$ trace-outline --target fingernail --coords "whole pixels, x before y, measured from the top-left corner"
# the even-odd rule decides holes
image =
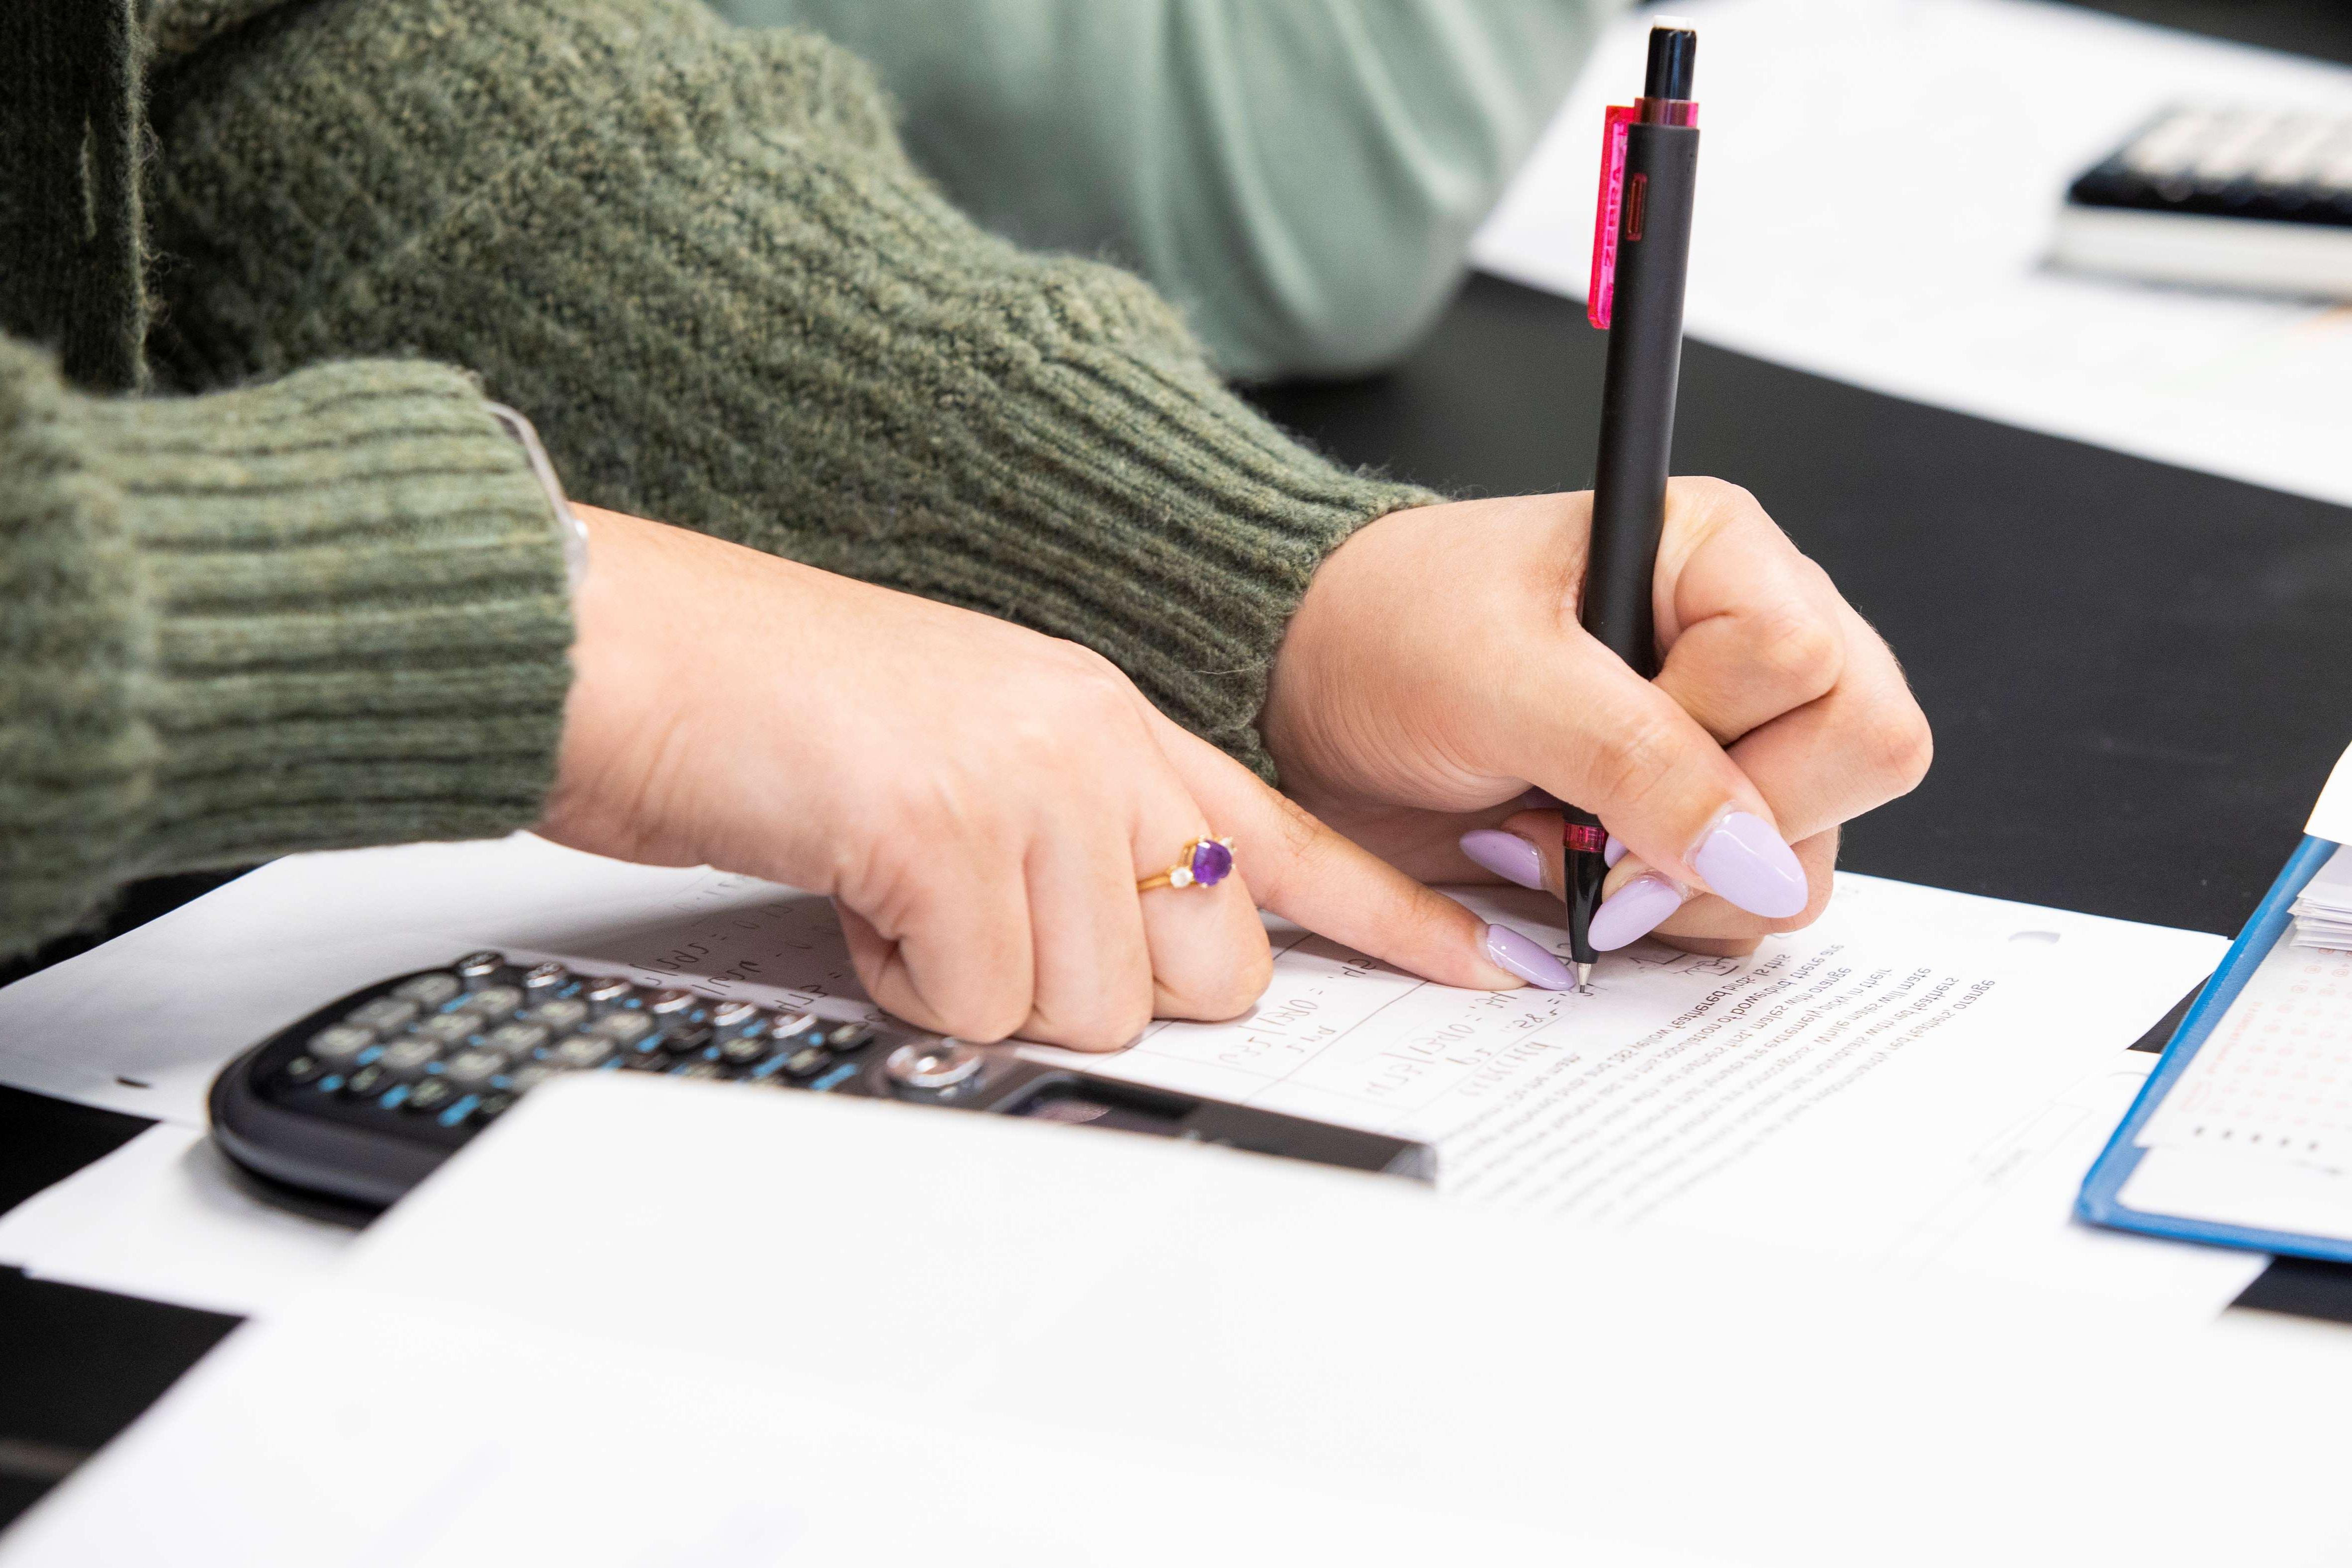
[[[1633,879],[1603,901],[1594,914],[1590,926],[1590,940],[1596,950],[1610,951],[1621,948],[1649,933],[1682,907],[1685,893],[1666,878],[1646,873]]]
[[[1769,918],[1782,918],[1801,912],[1808,900],[1808,886],[1804,872],[1792,850],[1766,822],[1752,814],[1735,810],[1721,817],[1690,858],[1690,864],[1715,893],[1746,911]]]
[[[1552,990],[1572,989],[1575,983],[1572,973],[1556,956],[1529,938],[1503,925],[1489,925],[1486,929],[1486,951],[1491,961],[1535,986]]]
[[[1618,837],[1612,834],[1607,837],[1604,847],[1604,864],[1612,869],[1627,852],[1625,847]]]
[[[1482,829],[1464,833],[1458,842],[1463,854],[1480,867],[1523,888],[1539,889],[1544,886],[1542,858],[1535,845],[1519,836],[1497,829]]]

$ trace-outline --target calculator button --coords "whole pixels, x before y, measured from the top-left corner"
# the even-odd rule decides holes
[[[709,1025],[686,1025],[671,1028],[660,1042],[662,1048],[674,1056],[680,1057],[698,1055],[704,1051],[716,1037],[716,1032]]]
[[[359,1099],[369,1098],[392,1087],[398,1080],[379,1063],[360,1068],[346,1079],[342,1091],[350,1097]]]
[[[323,1064],[315,1058],[308,1055],[299,1055],[287,1062],[280,1070],[280,1081],[292,1086],[305,1085],[318,1079],[325,1071]]]
[[[471,1111],[470,1120],[476,1125],[486,1124],[510,1109],[515,1102],[517,1094],[494,1092],[482,1097]]]
[[[559,1034],[577,1028],[590,1015],[589,1005],[577,998],[558,998],[543,1002],[521,1015],[524,1021],[543,1026]]]
[[[414,1084],[402,1108],[415,1113],[423,1114],[439,1110],[457,1097],[457,1091],[445,1077],[428,1077]]]
[[[411,1036],[396,1040],[387,1047],[376,1064],[396,1077],[405,1078],[415,1076],[441,1054],[437,1042],[421,1037]]]
[[[611,1040],[592,1035],[581,1034],[569,1037],[554,1047],[551,1059],[554,1064],[566,1068],[587,1069],[600,1066],[614,1055],[614,1046]]]
[[[955,1087],[976,1076],[986,1063],[980,1049],[960,1041],[942,1039],[909,1042],[898,1047],[886,1058],[884,1070],[893,1081],[909,1089],[934,1090]]]
[[[589,982],[583,994],[583,997],[600,1012],[622,1006],[635,992],[635,986],[625,978],[606,977]]]
[[[722,1029],[735,1028],[756,1022],[761,1018],[761,1009],[751,1003],[741,1001],[721,1003],[712,1010],[710,1022],[717,1027]]]
[[[620,1044],[635,1044],[654,1032],[654,1021],[642,1013],[632,1011],[613,1014],[599,1019],[591,1027],[592,1033]]]
[[[447,1047],[465,1041],[478,1029],[480,1020],[471,1013],[460,1013],[437,1015],[425,1019],[415,1031],[415,1037],[432,1041],[439,1047]]]
[[[784,1058],[782,1070],[784,1074],[796,1080],[814,1078],[835,1060],[834,1053],[818,1045],[805,1045]]]
[[[700,999],[698,994],[684,989],[669,988],[653,992],[646,999],[646,1010],[659,1017],[667,1017],[690,1011]]]
[[[875,1030],[869,1026],[860,1023],[845,1023],[833,1026],[824,1032],[824,1043],[836,1051],[854,1050],[872,1042],[875,1037]]]
[[[730,1068],[710,1061],[695,1061],[679,1068],[673,1075],[683,1079],[731,1079],[736,1076]]]
[[[572,977],[568,968],[560,963],[545,962],[532,965],[523,975],[522,984],[526,992],[536,994],[555,991],[567,984]]]
[[[721,1061],[735,1067],[749,1067],[765,1058],[772,1048],[772,1042],[764,1036],[736,1036],[724,1040],[719,1047]]]
[[[443,973],[417,975],[396,987],[393,994],[396,997],[415,1002],[425,1007],[436,1007],[459,994],[463,986],[455,975]]]
[[[352,1011],[343,1020],[347,1024],[373,1030],[381,1034],[403,1028],[417,1016],[420,1009],[415,1002],[388,996],[376,999]]]
[[[457,961],[451,967],[469,989],[486,985],[505,964],[504,954],[493,951],[484,950],[469,953]]]
[[[803,1032],[818,1024],[819,1020],[813,1015],[803,1013],[775,1018],[772,1021],[771,1034],[779,1040]]]
[[[621,1062],[621,1070],[630,1071],[667,1072],[676,1065],[675,1060],[658,1051],[650,1050],[625,1056]]]
[[[478,1088],[503,1070],[507,1064],[505,1057],[496,1051],[474,1048],[461,1051],[448,1058],[444,1065],[444,1075],[450,1082],[467,1089]]]
[[[464,1003],[464,1009],[485,1020],[493,1020],[511,1015],[524,1001],[523,994],[517,986],[491,986],[475,993]]]
[[[345,1066],[375,1042],[374,1030],[341,1023],[313,1035],[307,1043],[309,1053],[325,1064],[331,1066]]]
[[[541,1026],[518,1022],[503,1025],[488,1032],[484,1038],[484,1047],[510,1058],[525,1056],[547,1044],[552,1036],[548,1029]]]
[[[560,1074],[562,1069],[551,1064],[535,1063],[517,1069],[507,1076],[509,1093],[519,1096]]]

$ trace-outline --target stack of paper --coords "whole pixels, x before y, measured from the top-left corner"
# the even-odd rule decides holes
[[[2292,904],[2294,925],[2294,944],[2297,947],[2352,951],[2352,850],[2339,848]]]
[[[2318,1564],[2352,1561],[2340,1479],[2352,1460],[2352,1336],[2255,1314],[2180,1333],[2074,1293],[1900,1279],[1721,1239],[1708,1247],[1460,1206],[1407,1184],[1192,1145],[870,1102],[594,1074],[550,1086],[370,1230],[332,1283],[234,1338],[6,1538],[6,1568],[169,1562],[243,1568],[560,1562],[572,1568],[940,1562],[1024,1568],[1259,1561],[1953,1568],[1992,1562]],[[2178,1483],[2149,1499],[2151,1454]]]
[[[1432,986],[1276,921],[1275,980],[1250,1016],[1224,1026],[1159,1024],[1122,1056],[1063,1059],[1123,1078],[1429,1141],[1441,1147],[1444,1193],[1465,1206],[1523,1210],[1622,1228],[1665,1227],[1844,1258],[1894,1273],[1956,1273],[2089,1291],[2135,1312],[2209,1321],[2261,1268],[2261,1258],[2099,1234],[2069,1219],[2074,1188],[2138,1085],[2145,1060],[2122,1049],[2205,976],[2225,945],[2221,939],[1843,875],[1828,917],[1744,960],[1692,958],[1647,942],[1609,959],[1593,996]],[[592,966],[793,1006],[864,1005],[827,900],[712,870],[626,867],[520,836],[504,842],[291,857],[101,948],[0,991],[0,1080],[173,1121],[0,1223],[0,1258],[37,1274],[264,1314],[331,1265],[344,1237],[325,1227],[268,1224],[202,1144],[204,1086],[235,1052],[355,985],[483,945],[562,954]],[[1514,889],[1462,891],[1480,914],[1558,941],[1556,905]]]

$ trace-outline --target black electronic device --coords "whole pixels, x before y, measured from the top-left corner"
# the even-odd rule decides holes
[[[1025,1060],[1011,1047],[979,1047],[895,1025],[854,1021],[667,989],[487,951],[468,954],[446,968],[393,976],[310,1014],[230,1062],[211,1087],[213,1136],[237,1163],[278,1184],[378,1207],[394,1202],[541,1082],[571,1071],[643,1071],[765,1088],[870,1097],[1168,1136],[1433,1182],[1435,1152],[1424,1144]]]

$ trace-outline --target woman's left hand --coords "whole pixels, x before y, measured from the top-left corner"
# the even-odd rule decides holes
[[[1928,727],[1887,647],[1745,491],[1714,479],[1673,480],[1653,594],[1662,671],[1646,682],[1583,632],[1576,619],[1591,516],[1590,493],[1459,502],[1392,513],[1365,527],[1323,563],[1285,637],[1260,724],[1287,792],[1328,824],[1424,880],[1503,879],[1560,889],[1560,817],[1525,798],[1530,786],[1594,812],[1628,851],[1612,871],[1595,945],[1617,947],[1650,931],[1696,951],[1744,953],[1766,933],[1799,928],[1818,917],[1830,894],[1839,825],[1916,786],[1933,753]]]

